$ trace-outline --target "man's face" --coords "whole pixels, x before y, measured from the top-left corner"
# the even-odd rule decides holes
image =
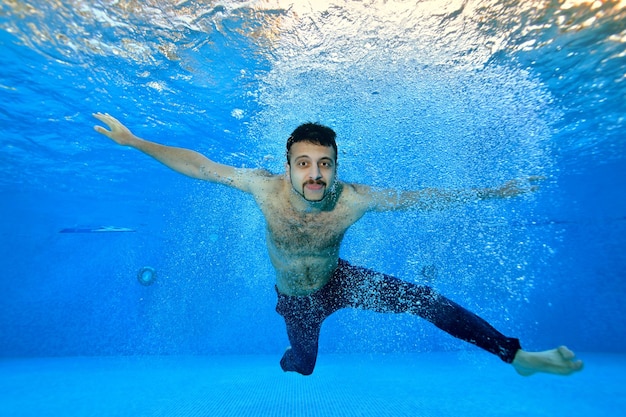
[[[290,148],[289,158],[290,164],[287,165],[287,175],[294,190],[304,198],[309,201],[321,201],[331,191],[335,181],[336,175],[336,154],[333,148],[319,145],[307,142],[297,142]]]

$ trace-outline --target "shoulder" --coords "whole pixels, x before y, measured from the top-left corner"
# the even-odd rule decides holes
[[[274,174],[264,169],[242,169],[242,174],[248,177],[250,182],[257,184],[281,184],[283,179],[284,175],[280,175]]]
[[[386,189],[359,184],[347,184],[346,189],[349,190],[348,195],[348,200],[349,204],[357,205],[364,211],[384,211],[397,210],[403,208],[400,191],[392,189]]]
[[[246,177],[246,191],[252,194],[256,197],[270,196],[274,196],[283,189],[285,180],[284,175],[275,174],[263,169],[242,169],[242,175]]]
[[[343,183],[344,187],[351,192],[355,193],[357,195],[362,196],[366,196],[370,194],[372,190],[372,187],[367,185],[354,183]]]
[[[266,190],[271,191],[272,187],[277,187],[281,182],[282,176],[273,174],[266,170],[262,169],[239,168],[235,168],[231,181],[231,185],[241,190],[255,195]]]
[[[371,205],[372,201],[372,188],[369,186],[360,184],[352,183],[343,183],[342,181],[341,185],[343,189],[342,194],[343,199],[345,203],[350,205],[358,209],[363,211],[367,211]]]

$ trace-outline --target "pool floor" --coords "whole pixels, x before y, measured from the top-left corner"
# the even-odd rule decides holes
[[[568,377],[537,375],[527,378],[518,376],[511,367],[481,352],[393,355],[320,355],[315,373],[308,377],[283,373],[278,365],[280,354],[272,356],[144,357],[79,357],[16,359],[8,358],[0,359],[0,417],[38,416],[108,416],[168,416],[321,416],[335,417],[350,416],[461,416],[465,417],[508,416],[618,416],[626,410],[626,355],[610,354],[581,354],[587,365],[582,373]]]

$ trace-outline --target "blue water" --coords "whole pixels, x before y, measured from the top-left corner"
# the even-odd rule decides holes
[[[124,2],[66,0],[0,3],[0,174],[0,393],[0,412],[8,415],[69,415],[73,403],[75,415],[220,415],[265,415],[269,406],[279,415],[308,415],[299,407],[279,397],[315,395],[314,404],[335,404],[320,415],[390,415],[427,414],[449,415],[557,415],[557,404],[547,396],[521,408],[508,394],[501,402],[502,387],[513,387],[527,394],[575,392],[568,415],[618,414],[623,396],[626,273],[626,6],[622,1],[592,2],[427,1],[413,2],[184,2],[164,1]],[[288,344],[282,319],[274,311],[273,271],[265,252],[263,218],[251,199],[237,191],[184,178],[135,151],[118,147],[92,130],[94,111],[109,112],[146,139],[197,150],[220,162],[283,172],[285,138],[302,121],[320,121],[338,131],[339,175],[344,180],[397,188],[494,186],[512,178],[545,175],[539,192],[513,200],[485,202],[434,213],[414,212],[368,215],[350,230],[342,247],[342,258],[410,280],[427,283],[476,312],[532,350],[566,344],[588,360],[587,370],[570,378],[517,378],[506,365],[413,317],[344,310],[328,319],[322,332],[319,366],[312,378],[300,380],[281,372],[277,362]],[[201,379],[220,374],[223,407],[175,408],[188,394],[170,381],[187,378],[196,365]],[[419,403],[413,399],[423,385],[413,385],[399,363],[379,368],[388,355],[406,355],[458,370],[422,375],[434,392]],[[140,384],[114,389],[121,380],[170,380],[142,397]],[[156,269],[156,283],[142,286],[136,276],[145,265]],[[281,389],[274,400],[263,402],[262,379]],[[81,379],[108,381],[102,393],[80,385]],[[36,383],[43,378],[69,380],[68,390]],[[248,412],[226,399],[247,391]],[[476,393],[463,399],[450,386],[461,376],[462,388]],[[475,390],[483,374],[492,376],[493,389]],[[200,384],[189,394],[199,399],[214,388]],[[367,381],[381,388],[377,397],[362,392]],[[35,403],[38,392],[47,397],[47,414]],[[393,399],[395,414],[381,412],[380,404]],[[322,387],[346,384],[344,394],[327,392]],[[128,231],[83,233],[110,225]],[[244,384],[249,365],[259,379]],[[424,266],[436,271],[435,278],[421,275]],[[102,376],[100,365],[121,370]],[[494,401],[502,405],[492,414],[484,413]],[[146,405],[157,395],[161,408]],[[145,372],[154,365],[160,375]]]
[[[0,414],[14,416],[263,416],[437,416],[573,416],[622,415],[625,403],[624,355],[588,354],[586,375],[579,378],[557,378],[545,375],[527,379],[512,375],[507,367],[496,366],[466,353],[464,358],[448,353],[413,353],[381,356],[328,354],[320,358],[319,369],[309,378],[275,371],[275,358],[270,355],[236,356],[116,357],[16,359],[0,368],[0,388],[7,397],[0,405]]]

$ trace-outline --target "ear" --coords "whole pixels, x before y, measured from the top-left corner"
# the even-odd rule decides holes
[[[290,165],[287,161],[285,164],[285,173],[287,180],[291,181],[290,174]]]

